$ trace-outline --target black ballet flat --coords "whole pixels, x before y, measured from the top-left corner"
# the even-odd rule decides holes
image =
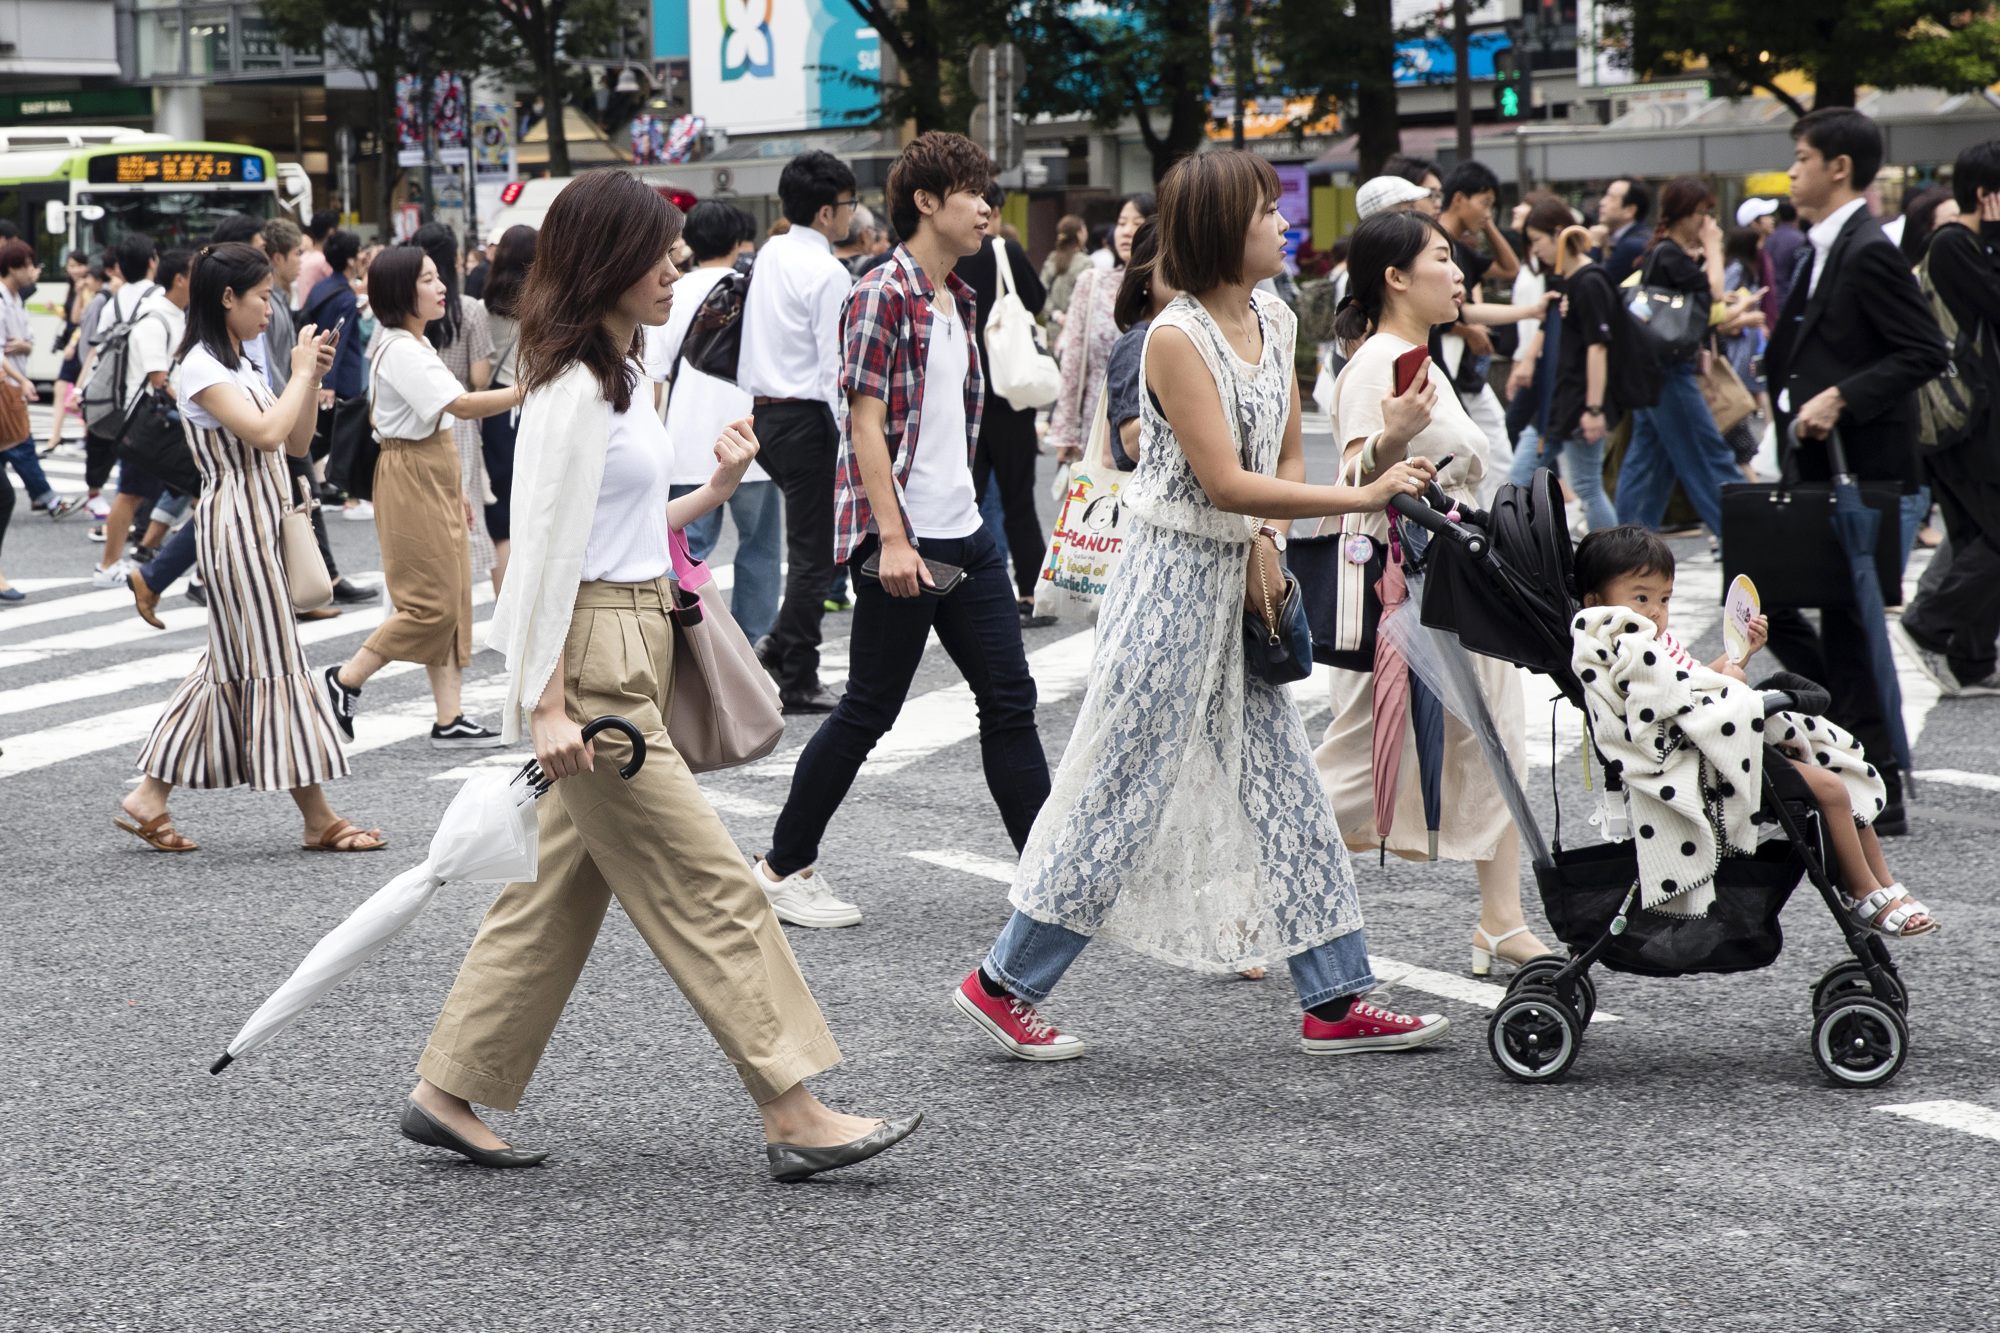
[[[403,1136],[417,1143],[457,1152],[478,1166],[497,1169],[529,1167],[543,1163],[549,1152],[511,1147],[499,1150],[487,1150],[470,1144],[433,1117],[411,1097],[398,1125]]]
[[[845,1144],[821,1148],[769,1142],[766,1146],[769,1170],[774,1179],[783,1182],[801,1181],[819,1173],[853,1165],[879,1154],[903,1140],[921,1124],[923,1116],[918,1114],[898,1119],[886,1119],[878,1129],[863,1137]]]

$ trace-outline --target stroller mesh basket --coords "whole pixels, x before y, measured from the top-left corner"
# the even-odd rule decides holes
[[[1790,843],[1777,839],[1762,846],[1754,857],[1724,858],[1718,867],[1716,900],[1704,917],[1680,917],[1635,908],[1597,960],[1612,970],[1658,977],[1751,971],[1769,966],[1781,953],[1783,941],[1779,915],[1806,868]],[[1553,866],[1535,868],[1546,916],[1560,941],[1579,954],[1608,934],[1639,874],[1636,853],[1630,842],[1556,851]]]

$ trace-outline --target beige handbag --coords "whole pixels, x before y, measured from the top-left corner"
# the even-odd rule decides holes
[[[1719,431],[1725,434],[1750,416],[1756,409],[1755,401],[1726,357],[1711,352],[1705,359],[1710,364],[1698,374],[1698,385]]]
[[[670,550],[677,585],[673,615],[676,631],[673,698],[666,729],[673,746],[691,771],[698,773],[750,763],[771,753],[783,737],[784,725],[778,687],[759,662],[753,648],[727,610],[705,564],[691,559],[683,530],[670,533]]]
[[[311,520],[312,511],[318,507],[307,478],[297,478],[301,504],[285,508],[280,526],[280,548],[292,604],[297,611],[309,611],[325,606],[333,600],[332,581],[320,551]]]

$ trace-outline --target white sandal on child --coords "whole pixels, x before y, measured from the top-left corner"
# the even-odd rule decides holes
[[[1865,899],[1857,901],[1842,895],[1842,902],[1861,925],[1889,938],[1911,938],[1939,930],[1939,923],[1934,919],[1926,906],[1916,900],[1898,883],[1871,892]],[[1910,925],[1912,921],[1920,918],[1920,924]]]

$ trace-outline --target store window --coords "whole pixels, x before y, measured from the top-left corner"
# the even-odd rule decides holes
[[[143,80],[266,78],[295,70],[323,68],[324,60],[320,54],[290,50],[277,37],[270,24],[255,4],[191,4],[181,0],[133,0],[133,47],[136,78]]]

